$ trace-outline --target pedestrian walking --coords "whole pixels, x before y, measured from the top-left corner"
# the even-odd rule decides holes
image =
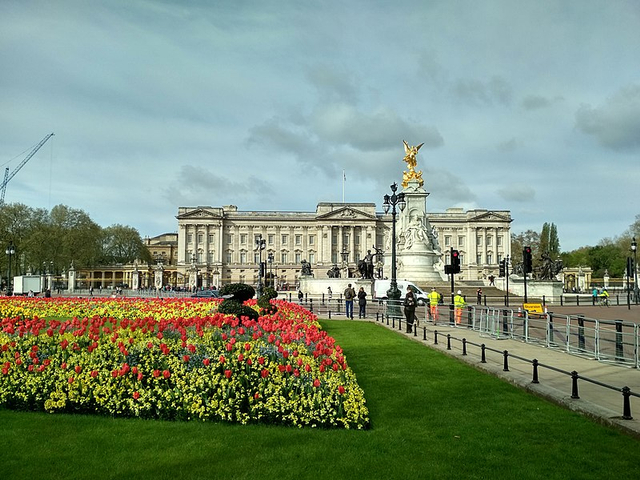
[[[481,288],[478,288],[476,294],[477,292],[477,305],[481,305],[482,303],[482,295],[483,293]]]
[[[429,305],[429,309],[432,320],[435,324],[438,319],[438,306],[441,300],[441,295],[437,291],[435,287],[432,287],[431,291],[428,295]]]

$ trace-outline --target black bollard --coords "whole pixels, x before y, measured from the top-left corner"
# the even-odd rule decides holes
[[[463,356],[466,356],[467,354],[466,344],[467,342],[466,338],[463,338],[462,341],[463,348],[462,353]]]
[[[504,359],[503,366],[503,371],[507,372],[508,370],[509,372],[508,361],[508,351],[506,350],[504,350],[503,355]]]
[[[487,363],[486,360],[486,348],[485,344],[482,344],[481,347],[481,363]]]
[[[532,383],[537,384],[539,383],[538,376],[538,361],[537,359],[533,359],[532,363],[533,365],[533,376]]]
[[[451,350],[451,335],[449,334],[447,334],[447,350]]]
[[[554,338],[553,317],[553,314],[550,312],[549,311],[548,318],[549,337],[548,341],[553,344]]]
[[[630,387],[626,386],[621,389],[623,396],[623,414],[622,418],[626,420],[631,420],[634,418],[631,416],[630,397],[631,392]]]
[[[434,332],[434,345],[437,345],[438,343],[438,332],[436,329]]]
[[[309,300],[308,298],[309,304],[309,311],[313,313],[313,300],[311,297]]]
[[[577,371],[573,371],[571,372],[572,382],[572,391],[571,398],[574,399],[578,399],[580,398],[578,392],[578,380],[579,376]]]

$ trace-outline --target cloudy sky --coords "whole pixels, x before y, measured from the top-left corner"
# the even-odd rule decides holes
[[[48,132],[56,134],[8,183],[4,201],[49,209],[61,203],[86,212],[103,227],[119,223],[137,228],[143,237],[176,231],[178,206],[237,205],[240,210],[314,211],[319,201],[343,201],[343,170],[346,175],[344,198],[346,202],[375,202],[379,210],[391,183],[402,181],[403,139],[413,146],[425,142],[417,158],[429,196],[427,210],[441,212],[450,207],[512,210],[513,231],[540,230],[544,222],[555,222],[563,251],[622,234],[640,213],[640,3],[635,0],[526,1],[376,0],[299,1],[67,0],[54,1],[2,0],[0,4],[0,166],[13,170]]]

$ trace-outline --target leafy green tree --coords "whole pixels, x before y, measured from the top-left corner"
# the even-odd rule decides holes
[[[117,224],[103,229],[102,236],[102,250],[101,263],[106,264],[122,264],[131,263],[136,260],[141,260],[146,263],[151,263],[152,259],[149,251],[144,244],[139,233],[135,228]]]

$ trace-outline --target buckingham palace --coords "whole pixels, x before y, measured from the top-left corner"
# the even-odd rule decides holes
[[[262,263],[265,282],[279,289],[295,289],[304,262],[309,262],[314,278],[328,278],[330,269],[338,267],[351,278],[358,275],[358,263],[370,250],[379,252],[376,259],[376,278],[390,277],[391,253],[391,215],[377,212],[375,203],[336,203],[320,202],[314,212],[260,211],[243,211],[232,205],[219,207],[203,206],[178,208],[177,271],[179,276],[190,279],[190,287],[207,288],[237,282],[257,285]],[[500,260],[510,255],[510,226],[512,219],[509,211],[498,210],[450,208],[442,213],[429,212],[428,217],[441,248],[442,262],[448,264],[451,248],[460,251],[461,267],[460,281],[478,281],[497,274]]]

